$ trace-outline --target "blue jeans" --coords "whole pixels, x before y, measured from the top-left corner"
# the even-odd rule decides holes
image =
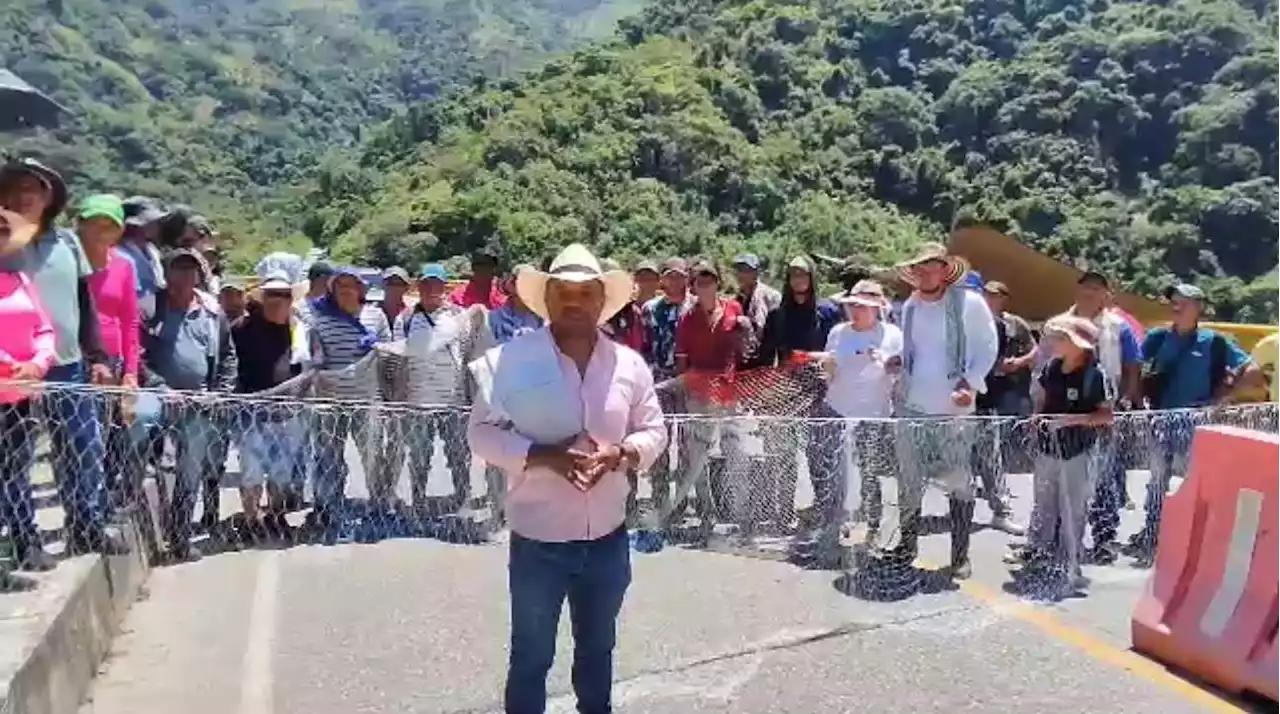
[[[1114,428],[1099,437],[1098,472],[1094,496],[1089,508],[1088,520],[1094,546],[1110,543],[1116,540],[1121,518],[1120,513],[1127,500],[1127,482],[1123,456],[1124,442],[1119,429]]]
[[[32,418],[30,399],[0,406],[0,474],[0,517],[9,528],[15,547],[23,550],[41,545],[35,520],[35,511],[30,476],[35,457],[36,443],[36,425]]]
[[[598,540],[555,543],[536,541],[512,533],[509,554],[509,582],[512,631],[505,699],[505,714],[543,714],[547,704],[546,677],[554,661],[559,620],[564,601],[568,598],[574,644],[572,679],[579,714],[608,714],[612,711],[611,694],[617,618],[631,579],[629,543],[624,526]]]
[[[169,517],[170,537],[174,543],[182,545],[189,539],[197,495],[203,483],[205,490],[205,504],[208,509],[210,480],[218,469],[218,461],[226,453],[218,448],[226,427],[209,409],[199,405],[183,404],[176,407],[166,405],[164,423],[168,436],[173,440],[175,451],[175,471],[174,492],[171,496]]]
[[[67,534],[73,538],[91,538],[100,534],[104,525],[104,468],[105,450],[99,414],[98,401],[91,392],[76,390],[50,390],[42,396],[42,406],[51,440],[51,448],[59,495],[68,519]],[[83,362],[52,367],[45,381],[79,385],[87,383],[87,371]]]
[[[328,409],[315,414],[312,423],[311,445],[314,464],[313,486],[316,518],[325,526],[338,526],[345,517],[346,498],[345,493],[349,469],[346,459],[346,444],[349,436],[355,441],[359,457],[366,474],[377,474],[382,447],[381,424],[376,415],[368,411]]]
[[[1184,476],[1187,468],[1191,445],[1196,425],[1196,418],[1193,413],[1173,411],[1165,413],[1155,412],[1152,421],[1152,430],[1150,476],[1147,487],[1144,508],[1145,521],[1143,529],[1136,537],[1137,543],[1145,549],[1154,552],[1157,543],[1159,523],[1162,516],[1163,504],[1172,479],[1175,475]]]
[[[971,468],[977,477],[993,515],[999,517],[1009,517],[1012,511],[1007,488],[1005,454],[1010,444],[1021,446],[1022,442],[1017,432],[1018,420],[1011,419],[985,420],[979,424],[971,457]],[[1026,392],[1008,388],[1000,396],[993,410],[984,410],[982,415],[1026,418],[1031,412],[1031,399]]]

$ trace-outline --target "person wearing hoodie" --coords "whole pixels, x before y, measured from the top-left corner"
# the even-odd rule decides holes
[[[825,349],[828,335],[833,328],[842,321],[842,311],[833,301],[818,296],[815,283],[816,265],[811,258],[801,255],[788,262],[780,305],[768,312],[755,355],[747,364],[751,367],[771,367],[785,365],[796,356],[821,355]],[[784,422],[767,427],[766,435],[764,474],[780,474],[778,520],[789,523],[797,515],[795,511],[796,479],[796,437]],[[834,498],[834,482],[820,473],[811,473],[814,498],[814,514],[830,512],[829,501]],[[812,452],[818,445],[812,444],[805,447]],[[817,463],[816,453],[809,463]],[[818,399],[819,408],[824,403]]]
[[[57,360],[45,377],[47,381],[77,385],[110,383],[112,376],[108,358],[103,349],[89,279],[93,272],[75,232],[57,228],[54,223],[69,201],[68,189],[60,174],[34,159],[19,159],[0,167],[0,205],[38,227],[36,235],[26,245],[16,246],[0,258],[0,268],[24,273],[30,278],[55,329]],[[91,393],[71,388],[46,399],[45,420],[51,438],[60,495],[67,517],[68,548],[73,553],[100,552],[118,555],[129,551],[122,535],[106,527],[103,459],[105,450],[97,401]]]

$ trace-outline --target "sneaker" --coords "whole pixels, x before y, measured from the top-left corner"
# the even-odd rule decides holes
[[[199,561],[203,557],[203,553],[199,547],[193,544],[188,542],[184,543],[171,545],[169,552],[171,562],[175,563]]]
[[[995,515],[991,520],[989,525],[992,528],[1013,536],[1021,536],[1025,534],[1025,528],[1015,522],[1007,515]]]
[[[966,580],[970,578],[972,574],[971,562],[967,559],[958,563],[954,563],[947,569],[952,579],[959,580]]]
[[[269,537],[277,540],[288,541],[292,539],[294,534],[294,530],[283,513],[276,514],[268,514],[264,516],[263,523],[266,533]]]
[[[1089,562],[1096,565],[1109,565],[1114,563],[1118,559],[1119,551],[1117,544],[1113,542],[1107,542],[1098,544],[1088,550],[1086,554]]]

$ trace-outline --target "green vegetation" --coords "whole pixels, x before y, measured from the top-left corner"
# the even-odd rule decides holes
[[[360,160],[327,167],[304,200],[310,237],[348,257],[407,264],[462,253],[486,241],[501,241],[513,261],[539,257],[572,240],[584,240],[621,259],[681,252],[726,256],[750,248],[774,259],[805,249],[887,263],[921,240],[941,238],[954,221],[988,220],[1048,253],[1109,271],[1134,290],[1152,295],[1176,278],[1196,280],[1211,293],[1222,319],[1275,320],[1276,309],[1277,201],[1277,11],[1272,1],[1182,0],[1161,3],[1096,0],[821,0],[813,2],[669,0],[621,22],[618,39],[551,62],[524,81],[482,84],[447,99],[421,106],[370,136]]]
[[[1137,292],[1153,294],[1176,279],[1193,279],[1210,291],[1222,320],[1273,321],[1277,312],[1277,10],[1274,0],[810,0],[656,0],[618,23],[616,38],[577,50],[517,79],[512,71],[602,30],[641,3],[594,0],[236,0],[196,6],[189,0],[17,0],[0,13],[0,55],[8,66],[81,112],[84,126],[34,140],[72,165],[79,183],[156,194],[200,205],[236,233],[236,255],[242,259],[290,240],[327,246],[346,260],[411,264],[463,254],[483,243],[499,242],[511,260],[537,259],[576,239],[622,260],[698,252],[722,258],[749,248],[778,264],[800,249],[889,263],[923,240],[940,239],[956,221],[989,221],[1052,255],[1108,271]]]
[[[427,100],[475,78],[507,76],[586,37],[607,34],[629,3],[606,0],[90,0],[4,0],[0,9],[0,63],[73,109],[77,119],[55,132],[21,137],[0,136],[0,149],[42,154],[66,172],[79,190],[109,190],[153,195],[198,206],[236,239],[233,256],[247,261],[266,244],[305,243],[288,188],[312,176],[316,167],[357,147],[367,132],[415,101]]]

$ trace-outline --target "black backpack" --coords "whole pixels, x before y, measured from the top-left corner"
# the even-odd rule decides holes
[[[1157,407],[1173,375],[1194,343],[1194,340],[1185,340],[1173,359],[1161,364],[1159,356],[1172,331],[1166,328],[1161,328],[1149,335],[1150,345],[1142,369],[1142,387],[1143,395],[1153,407]],[[1216,332],[1212,332],[1210,352],[1210,376],[1211,390],[1216,393],[1230,378],[1228,367],[1229,344],[1227,338]]]

